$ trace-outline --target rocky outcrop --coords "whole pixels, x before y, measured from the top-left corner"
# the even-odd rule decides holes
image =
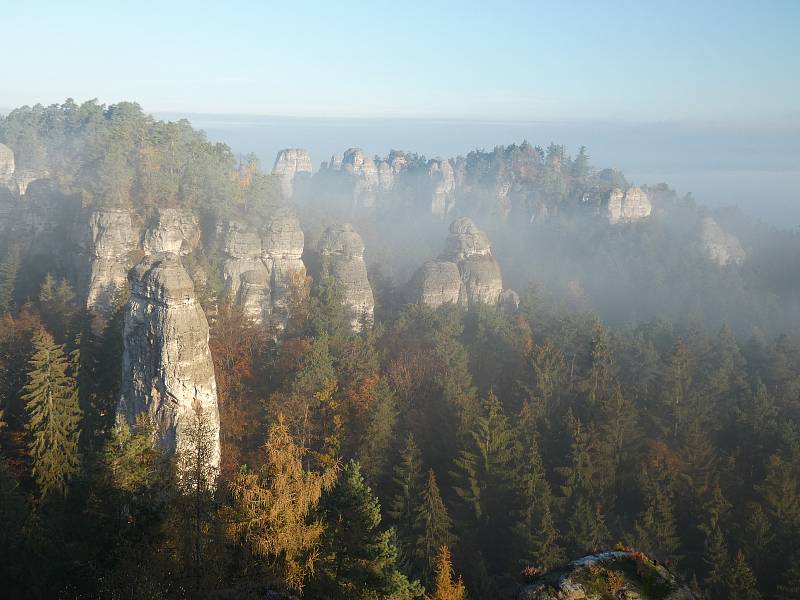
[[[312,162],[309,154],[307,150],[296,148],[291,148],[279,151],[276,157],[273,168],[273,174],[277,175],[280,181],[282,192],[285,198],[289,198],[293,195],[295,178],[299,175],[304,174],[310,175],[313,170]]]
[[[724,231],[712,217],[707,217],[702,220],[700,234],[702,250],[709,259],[720,266],[726,266],[732,264],[736,265],[740,264],[744,261],[746,254],[738,238],[729,233]]]
[[[363,321],[372,323],[374,310],[374,298],[368,278],[364,256],[364,244],[361,237],[350,224],[328,227],[320,239],[318,248],[321,264],[322,277],[331,277],[341,286],[344,296],[344,304],[353,330],[359,330]]]
[[[624,192],[618,188],[614,188],[609,194],[606,206],[607,216],[609,223],[613,224],[634,222],[648,217],[652,211],[652,204],[644,191],[637,187],[632,187]]]
[[[221,248],[225,258],[223,264],[223,277],[226,283],[228,299],[239,305],[250,318],[259,323],[269,320],[280,326],[288,315],[292,279],[305,277],[305,266],[302,260],[304,236],[298,220],[294,214],[287,210],[275,212],[261,231],[237,221],[230,221],[220,228]]]
[[[130,269],[132,256],[139,243],[139,229],[134,224],[131,211],[124,209],[97,209],[89,214],[87,249],[89,263],[89,270],[86,288],[86,308],[105,316],[109,314],[120,291],[126,287],[128,270]]]
[[[0,144],[0,185],[8,186],[11,182],[15,172],[15,159],[13,151],[7,146],[3,144]]]
[[[434,307],[447,302],[459,303],[465,306],[473,306],[479,304],[497,305],[500,301],[503,290],[502,277],[498,263],[491,253],[491,247],[487,236],[469,218],[461,218],[452,222],[444,253],[439,259],[427,263],[412,277],[410,288],[412,301],[427,304]]]
[[[632,600],[695,600],[694,596],[687,586],[681,582],[665,567],[641,553],[625,551],[609,551],[584,557],[570,563],[565,567],[540,576],[522,589],[518,596],[518,600],[579,600],[595,598],[622,598]]]
[[[144,257],[128,274],[130,297],[125,312],[123,342],[123,369],[118,414],[132,424],[139,413],[147,413],[155,427],[159,444],[169,453],[180,451],[188,443],[187,430],[194,417],[195,406],[199,406],[211,429],[212,465],[219,466],[219,420],[214,370],[208,344],[209,330],[205,314],[196,299],[192,281],[176,254],[163,253]]]
[[[199,244],[201,235],[197,217],[190,210],[175,208],[159,208],[155,211],[144,237],[143,248],[145,254],[154,254],[166,252],[183,256],[189,254],[195,250]]]
[[[366,156],[361,148],[350,148],[343,154],[341,169],[354,178],[354,205],[363,208],[370,208],[375,205],[376,195],[380,182],[378,167],[372,159]]]
[[[429,162],[427,173],[432,187],[431,196],[431,213],[438,217],[444,218],[452,209],[455,203],[455,179],[454,170],[449,160],[443,160],[437,159]]]

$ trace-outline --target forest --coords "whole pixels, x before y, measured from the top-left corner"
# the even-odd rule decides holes
[[[630,238],[593,227],[597,268],[640,261],[642,277],[628,284],[645,295],[649,281],[726,301],[669,306],[660,292],[635,318],[601,292],[577,302],[558,295],[570,278],[532,277],[527,263],[538,260],[524,237],[503,238],[498,220],[488,227],[519,292],[519,307],[511,312],[500,306],[408,303],[394,275],[406,266],[370,264],[375,321],[351,328],[340,283],[328,276],[294,278],[283,324],[257,323],[223,296],[218,257],[212,250],[183,258],[206,277],[195,286],[207,318],[219,409],[220,463],[212,466],[209,415],[194,411],[186,448],[172,455],[156,442],[153,423],[143,416],[131,424],[117,415],[128,290],[120,290],[106,316],[88,309],[67,257],[26,250],[24,235],[5,235],[0,248],[0,570],[7,598],[280,598],[449,600],[515,598],[526,582],[577,557],[614,548],[642,551],[677,573],[699,599],[800,599],[800,339],[794,327],[797,280],[783,281],[794,266],[765,259],[799,247],[790,233],[768,242],[751,226],[755,258],[741,267],[714,271],[704,262],[687,263],[668,231],[686,229],[675,214],[703,212],[692,201],[660,188],[666,208],[657,224],[630,225]],[[238,157],[224,144],[212,144],[187,122],[164,123],[144,114],[136,104],[66,104],[16,109],[0,121],[0,142],[14,149],[18,168],[47,172],[48,186],[25,194],[45,194],[69,214],[100,207],[127,208],[146,214],[152,207],[184,207],[198,212],[204,238],[225,218],[258,221],[285,203],[274,176],[261,169],[255,157]],[[569,252],[551,240],[584,238],[567,205],[614,172],[594,173],[582,149],[555,185],[540,148],[543,184],[528,202],[565,214],[558,227],[529,244]],[[386,215],[412,211],[407,202],[369,217],[355,216],[374,258],[397,254],[373,246],[392,225]],[[334,202],[323,207],[306,197],[296,204],[304,225],[312,232],[340,209]],[[666,259],[686,266],[686,280],[673,281]],[[474,195],[469,214],[486,212]],[[466,159],[478,165],[488,153],[472,153]]]

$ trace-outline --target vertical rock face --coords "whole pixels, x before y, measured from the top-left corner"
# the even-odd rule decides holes
[[[307,150],[296,148],[280,150],[276,157],[272,172],[279,177],[281,184],[281,189],[285,198],[289,198],[293,195],[295,177],[300,174],[311,174],[313,170],[312,162],[309,154]]]
[[[648,217],[652,211],[652,205],[645,192],[637,187],[632,187],[623,193],[621,189],[615,187],[610,193],[607,202],[607,216],[610,224],[615,224],[625,222],[634,222]]]
[[[376,203],[376,192],[380,183],[378,168],[374,161],[365,155],[361,148],[350,148],[344,154],[341,164],[342,170],[354,177],[354,204],[359,207],[370,208]]]
[[[200,231],[197,218],[190,210],[173,208],[158,208],[154,214],[151,225],[145,233],[143,247],[145,254],[153,254],[167,252],[183,256],[189,254],[195,250],[200,240]]]
[[[428,170],[428,175],[431,181],[432,188],[431,199],[431,213],[436,216],[443,218],[452,210],[455,202],[455,179],[454,170],[449,160],[433,160],[429,163]]]
[[[219,466],[219,421],[216,386],[213,365],[208,345],[209,331],[207,320],[196,298],[192,281],[176,254],[164,253],[146,257],[128,273],[130,298],[126,308],[124,328],[123,372],[118,412],[131,424],[139,413],[147,413],[156,428],[159,443],[169,452],[176,452],[187,445],[186,431],[193,417],[193,404],[199,404],[213,431],[213,465]]]
[[[731,234],[724,231],[714,219],[710,217],[705,217],[701,224],[701,243],[703,251],[708,258],[720,266],[725,266],[731,264],[741,264],[744,260],[746,254],[739,240]]]
[[[15,160],[13,151],[7,146],[3,144],[0,144],[0,185],[7,185],[11,182],[15,172]]]
[[[426,304],[435,307],[447,302],[459,303],[465,306],[473,306],[481,303],[495,305],[500,302],[503,291],[502,278],[497,260],[491,255],[491,247],[487,237],[469,218],[460,218],[452,222],[444,253],[438,260],[428,262],[413,276],[410,286],[412,301]],[[510,289],[505,296],[505,301],[513,300]]]
[[[291,211],[279,211],[270,218],[262,232],[237,221],[230,221],[220,228],[222,251],[225,257],[223,265],[223,277],[226,283],[228,299],[239,305],[250,318],[259,323],[270,319],[278,325],[282,324],[288,314],[290,294],[293,277],[305,277],[305,266],[301,259],[304,246],[304,236],[298,220]]]
[[[343,288],[345,307],[351,322],[351,327],[355,330],[360,329],[362,318],[371,323],[374,315],[374,298],[368,278],[364,256],[364,244],[361,237],[349,223],[338,226],[331,226],[322,235],[318,248],[321,261],[322,273],[323,277],[331,277]]]
[[[89,258],[89,272],[87,284],[86,307],[106,316],[112,308],[117,293],[125,287],[132,253],[139,247],[139,231],[133,222],[131,210],[98,209],[91,212],[89,216],[87,253]]]

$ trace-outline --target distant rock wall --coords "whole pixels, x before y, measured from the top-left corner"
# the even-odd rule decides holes
[[[364,244],[362,238],[348,222],[341,225],[328,227],[321,237],[318,247],[323,277],[331,277],[341,286],[344,294],[344,302],[353,330],[359,330],[363,321],[371,323],[374,317],[374,299],[364,259]]]
[[[313,170],[312,162],[309,154],[307,150],[296,148],[290,148],[279,151],[275,160],[272,173],[279,177],[282,192],[285,198],[291,198],[293,194],[295,178],[299,175],[304,174],[310,175]]]
[[[641,220],[650,216],[652,209],[652,205],[646,193],[638,187],[632,187],[624,192],[618,188],[613,189],[609,194],[606,206],[607,212],[607,217],[610,224],[625,223],[629,223]]]
[[[707,217],[702,220],[700,231],[700,241],[703,252],[708,259],[720,266],[726,266],[732,264],[736,265],[740,264],[744,261],[746,254],[739,240],[733,235],[724,231],[712,217]]]
[[[187,428],[192,421],[195,402],[199,405],[213,432],[212,465],[219,466],[219,421],[216,385],[213,364],[208,344],[209,330],[205,315],[195,296],[193,283],[176,254],[162,253],[144,257],[128,274],[130,297],[125,311],[123,344],[123,371],[118,411],[131,425],[139,413],[147,413],[156,429],[159,443],[168,453],[175,453],[187,445]]]

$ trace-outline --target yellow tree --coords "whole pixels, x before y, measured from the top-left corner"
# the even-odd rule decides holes
[[[435,590],[433,595],[425,595],[425,600],[464,600],[466,597],[465,587],[460,576],[454,579],[451,557],[449,549],[446,545],[440,547],[436,561],[435,574]]]
[[[234,535],[243,541],[255,555],[266,560],[273,574],[280,578],[293,590],[301,591],[306,580],[313,572],[324,527],[320,521],[311,517],[322,493],[334,484],[338,473],[338,465],[333,465],[320,472],[303,469],[303,457],[307,450],[295,443],[283,418],[280,414],[278,420],[270,429],[265,447],[265,464],[256,472],[243,468],[230,485],[236,514],[232,527]]]

